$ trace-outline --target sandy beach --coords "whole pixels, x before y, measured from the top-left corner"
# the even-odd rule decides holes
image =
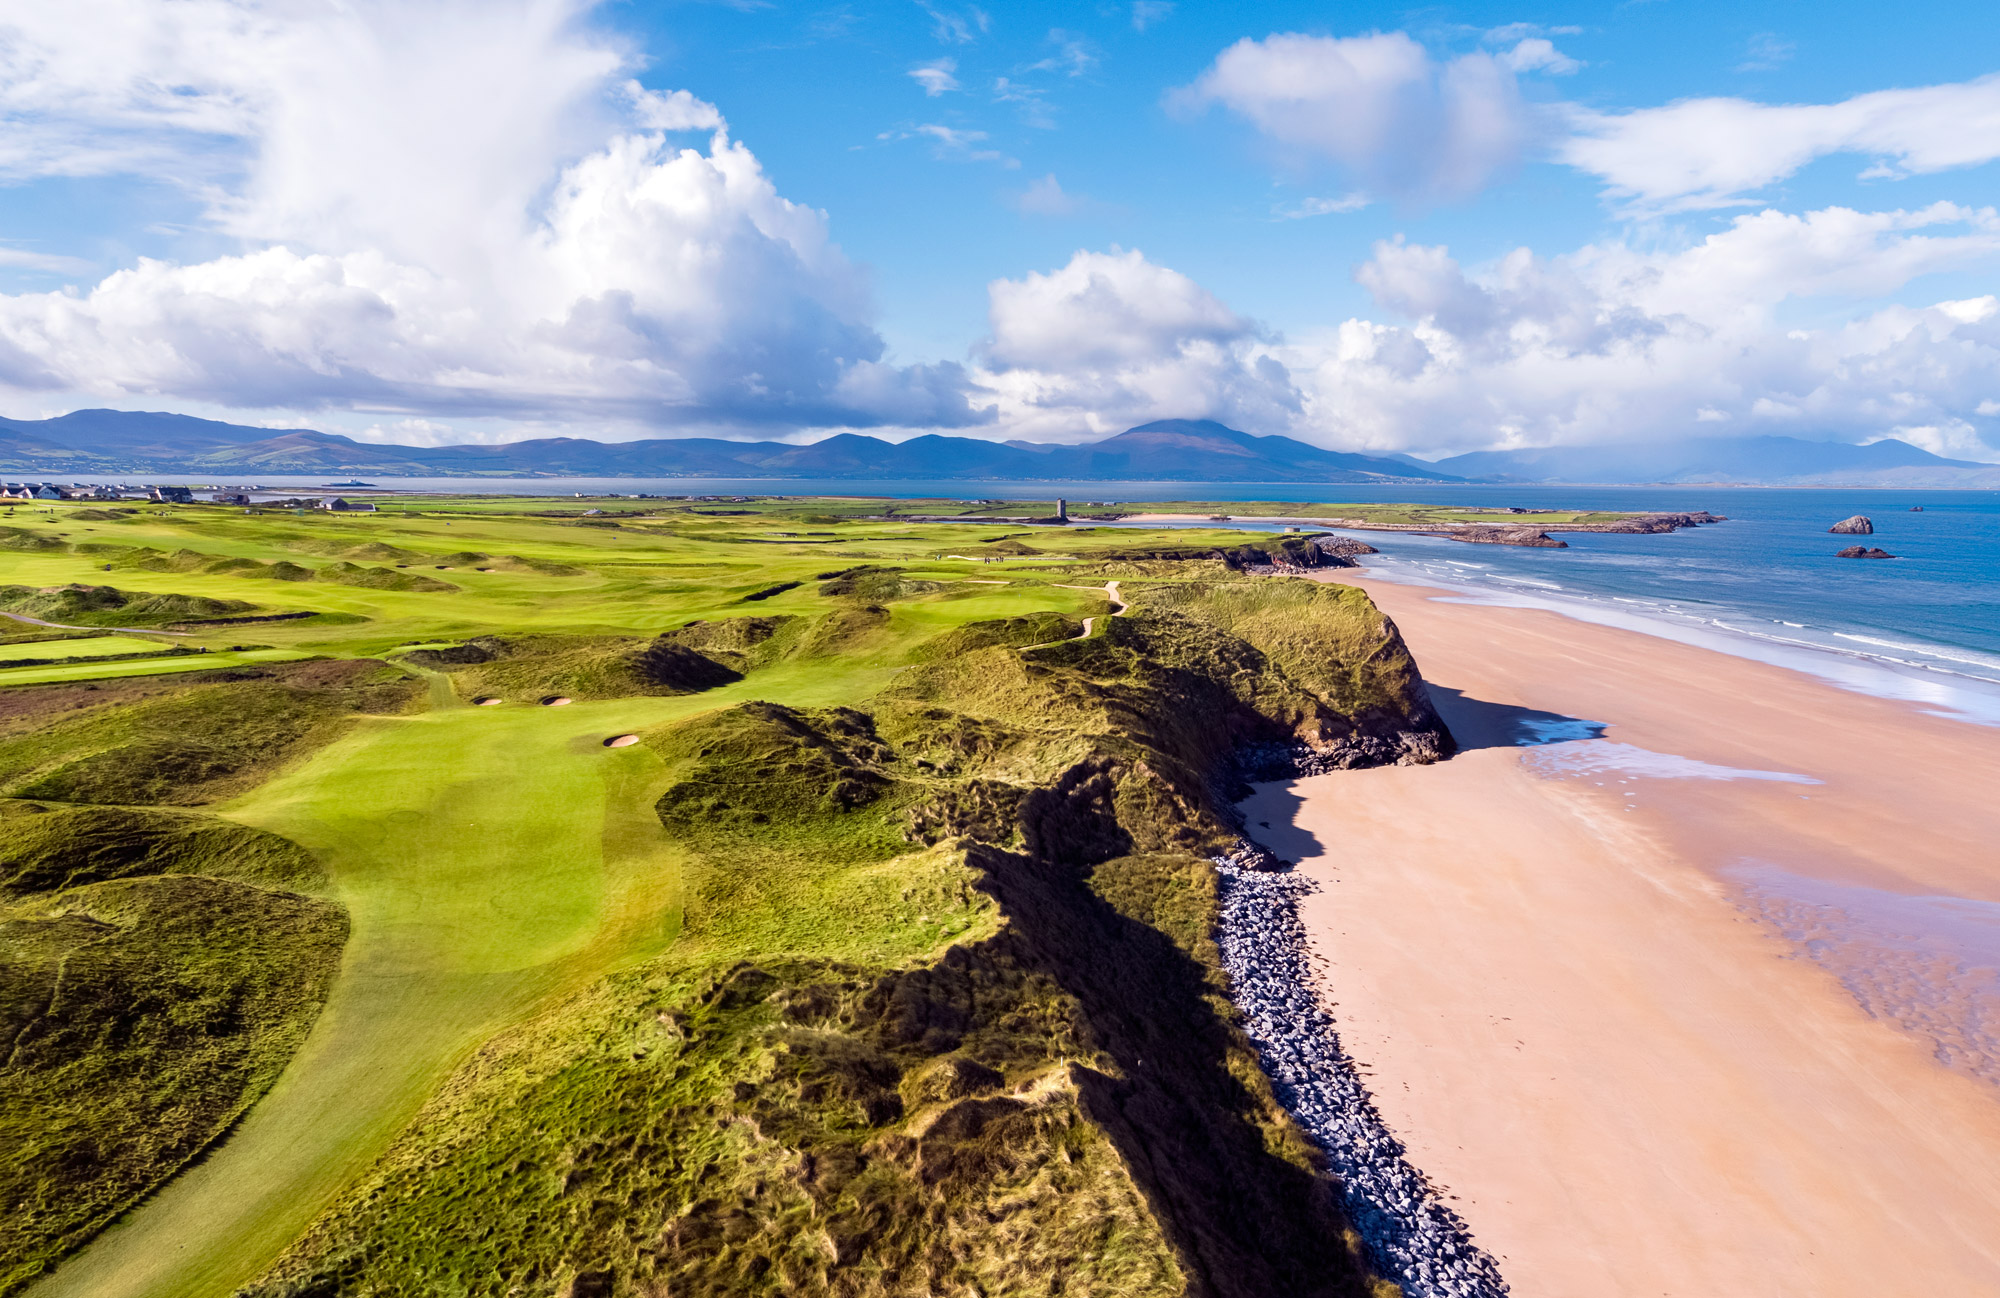
[[[1263,787],[1245,807],[1253,834],[1322,885],[1303,908],[1319,954],[1323,993],[1387,1120],[1524,1298],[2000,1294],[2000,990],[1991,968],[2000,936],[2000,732],[1845,691],[1777,667],[1540,611],[1445,602],[1439,593],[1344,573],[1397,619],[1465,752],[1443,765],[1349,772]],[[1516,746],[1530,735],[1570,738],[1548,746]]]

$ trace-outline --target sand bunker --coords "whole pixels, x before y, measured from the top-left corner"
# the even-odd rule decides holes
[[[540,700],[542,706],[560,706],[569,705],[572,701],[568,696],[548,696]]]
[[[474,706],[494,706],[499,705],[502,701],[499,697],[485,696],[474,699]]]
[[[624,734],[608,738],[604,741],[604,747],[615,748],[630,746],[639,742],[639,737],[634,734]]]

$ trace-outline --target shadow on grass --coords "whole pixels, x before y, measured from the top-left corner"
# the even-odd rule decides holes
[[[1005,935],[985,944],[987,958],[1047,976],[1078,1002],[1088,1044],[1116,1069],[1076,1069],[1083,1107],[1113,1141],[1186,1269],[1190,1298],[1252,1298],[1354,1295],[1367,1292],[1367,1280],[1345,1240],[1346,1223],[1330,1182],[1308,1168],[1303,1144],[1281,1157],[1275,1110],[1239,1080],[1248,1047],[1221,1014],[1207,968],[1157,925],[1175,928],[1175,915],[1153,913],[1151,900],[1174,892],[1162,878],[1206,866],[1180,856],[1130,856],[1083,868],[987,849],[972,858],[1012,922]],[[1207,941],[1206,933],[1190,928],[1182,940]]]

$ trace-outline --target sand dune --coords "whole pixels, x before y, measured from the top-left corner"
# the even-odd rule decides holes
[[[1469,752],[1439,767],[1350,772],[1263,788],[1249,806],[1253,832],[1324,885],[1306,907],[1348,1050],[1373,1071],[1377,1102],[1423,1169],[1460,1197],[1456,1205],[1523,1297],[2000,1294],[2000,1088],[1981,1077],[1981,974],[1949,966],[2000,908],[2000,812],[1991,793],[2000,734],[1841,691],[1773,667],[1539,612],[1438,603],[1421,590],[1362,579],[1401,625]],[[1923,920],[1903,905],[1890,928],[1869,929],[1857,898],[1907,899],[1949,893],[1953,929],[1904,951],[1873,947]],[[1792,881],[1795,903],[1845,933],[1844,966],[1800,947],[1795,912],[1768,903]],[[1504,747],[1525,730],[1588,736],[1565,716],[1603,723],[1601,737],[1547,748]],[[1888,992],[1853,976],[1859,965],[1889,970]]]

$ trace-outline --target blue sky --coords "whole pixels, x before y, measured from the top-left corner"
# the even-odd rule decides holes
[[[1620,110],[1708,95],[1776,102],[1833,102],[1883,87],[1962,81],[2000,69],[2000,24],[1967,24],[1963,5],[1899,15],[1888,47],[1878,6],[1769,5],[1656,2],[1547,11],[1500,4],[1416,9],[1380,6],[1178,4],[1138,26],[1129,5],[988,5],[988,26],[957,40],[919,4],[806,6],[632,5],[628,11],[657,61],[646,80],[689,89],[721,106],[788,195],[830,211],[843,247],[873,268],[890,338],[918,355],[953,355],[984,330],[984,281],[1061,263],[1078,247],[1135,246],[1267,322],[1294,331],[1368,309],[1351,273],[1374,240],[1402,233],[1415,242],[1448,244],[1463,261],[1485,261],[1524,244],[1556,251],[1617,231],[1672,243],[1726,225],[1727,211],[1637,230],[1607,211],[1595,179],[1554,163],[1526,161],[1506,180],[1462,203],[1379,203],[1360,211],[1308,219],[1274,219],[1314,197],[1340,198],[1353,187],[1341,168],[1283,158],[1227,113],[1171,114],[1164,101],[1237,40],[1291,31],[1336,36],[1404,30],[1441,56],[1493,48],[1484,33],[1535,19],[1562,52],[1584,65],[1572,75],[1531,79],[1530,96]],[[2000,198],[1994,174],[1921,176],[1892,184],[1855,181],[1866,161],[1837,155],[1759,194],[1793,210],[1832,204],[1919,206],[1942,199],[1982,205]],[[983,163],[919,139],[879,137],[929,123],[987,135],[977,145],[1005,159]],[[1069,216],[1023,214],[1019,196],[1048,174],[1083,203]],[[929,98],[907,72],[949,57],[959,89]],[[1040,119],[994,93],[1001,77],[1046,107]],[[1068,45],[1082,48],[1089,64],[1060,66]],[[962,19],[972,6],[935,10]]]
[[[525,435],[814,437],[839,428],[1078,441],[1154,416],[1202,416],[1332,446],[1439,453],[1478,447],[1772,432],[1853,441],[1899,436],[1950,454],[2000,461],[1999,23],[1968,21],[1964,6],[1722,5],[1668,0],[1568,9],[1290,5],[590,4],[568,0],[360,0],[340,8],[231,0],[79,0],[0,21],[0,409],[27,418],[87,405],[162,409],[398,440],[493,440]]]

